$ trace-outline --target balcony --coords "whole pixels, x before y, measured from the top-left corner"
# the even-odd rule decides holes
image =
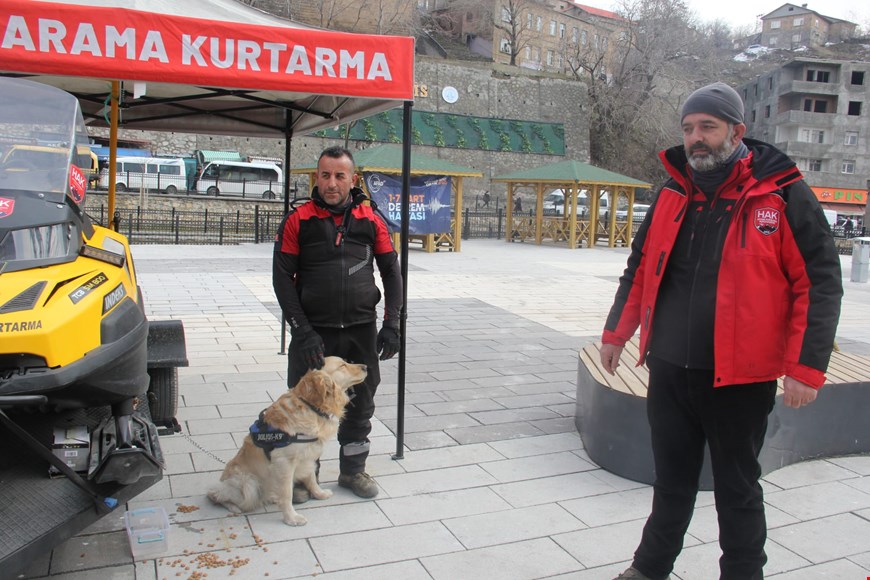
[[[834,96],[839,94],[840,90],[839,83],[833,82],[825,83],[794,80],[796,81],[780,83],[777,89],[777,94],[781,96],[790,94]]]
[[[810,112],[799,110],[790,110],[776,115],[774,124],[778,125],[789,124],[795,124],[804,126],[827,127],[831,127],[836,114],[835,112],[821,113]]]
[[[832,145],[823,143],[814,143],[795,141],[789,141],[777,144],[777,147],[790,156],[819,159],[830,157]]]

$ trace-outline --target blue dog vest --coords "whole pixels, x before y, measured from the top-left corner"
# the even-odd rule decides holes
[[[290,435],[282,430],[276,429],[265,422],[263,418],[265,410],[260,413],[258,420],[253,423],[249,428],[249,432],[253,442],[259,448],[263,449],[268,459],[271,460],[271,453],[273,449],[285,447],[293,443],[307,443],[317,441],[316,437],[308,436],[300,434]]]

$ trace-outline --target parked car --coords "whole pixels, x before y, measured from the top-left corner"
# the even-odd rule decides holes
[[[565,198],[563,190],[554,190],[545,195],[543,202],[543,209],[544,215],[565,215]],[[589,212],[589,201],[586,190],[580,190],[578,194],[577,207],[576,216],[586,218]],[[609,204],[609,198],[606,194],[602,194],[600,199],[599,208],[599,217],[606,218],[608,214]]]
[[[639,204],[635,203],[633,206],[632,221],[636,223],[643,221],[650,206],[646,204]],[[626,208],[616,210],[616,221],[627,221],[628,213],[627,206]]]

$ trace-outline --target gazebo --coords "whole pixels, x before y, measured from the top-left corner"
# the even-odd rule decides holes
[[[424,251],[433,252],[442,249],[458,252],[461,248],[462,221],[461,214],[463,196],[462,177],[481,177],[482,173],[473,169],[460,166],[444,160],[413,153],[411,157],[411,167],[410,172],[412,179],[431,176],[446,177],[450,178],[450,202],[445,209],[437,198],[414,202],[421,212],[412,212],[411,220],[412,226],[418,214],[424,214],[424,220],[444,209],[450,210],[449,227],[446,231],[430,233],[411,233],[408,241],[421,243]],[[363,189],[394,222],[399,222],[398,203],[395,199],[376,190],[380,190],[384,180],[379,176],[399,176],[402,171],[402,149],[399,145],[385,144],[353,152],[357,171],[362,177],[360,182]],[[308,174],[311,189],[316,184],[316,160],[313,165],[294,167],[290,172]],[[412,184],[412,197],[416,195],[427,195],[414,193],[414,184]]]
[[[637,190],[650,188],[650,184],[579,161],[568,160],[557,163],[491,178],[493,182],[507,182],[507,218],[506,241],[524,241],[532,238],[538,246],[545,240],[560,242],[566,241],[569,248],[574,249],[586,242],[586,247],[594,246],[599,237],[598,230],[600,226],[605,233],[609,248],[618,245],[629,245],[631,240],[634,202]],[[535,210],[532,215],[513,215],[513,196],[523,189],[530,190],[535,194],[536,200]],[[564,197],[564,210],[561,215],[544,215],[543,201],[545,192],[560,190]],[[585,194],[588,205],[588,212],[578,211],[578,198],[581,193]],[[608,196],[608,208],[613,208],[602,216],[599,209],[603,195]],[[625,220],[617,220],[615,208],[625,205],[627,212]]]

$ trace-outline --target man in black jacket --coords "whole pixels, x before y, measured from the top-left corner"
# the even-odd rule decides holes
[[[378,495],[377,483],[364,469],[370,446],[368,437],[375,408],[374,397],[380,378],[378,361],[394,357],[400,349],[399,320],[403,291],[400,267],[385,221],[371,206],[363,203],[367,198],[359,188],[352,154],[346,148],[330,147],[321,153],[312,200],[288,215],[280,227],[276,240],[273,263],[273,285],[284,316],[290,327],[292,339],[289,348],[288,387],[293,388],[308,369],[322,368],[325,356],[339,356],[349,361],[367,365],[367,379],[356,387],[338,431],[340,450],[338,484],[367,499]],[[373,277],[376,261],[385,293],[384,321],[378,332],[376,307],[382,296]],[[294,494],[295,503],[307,500],[303,493]]]

